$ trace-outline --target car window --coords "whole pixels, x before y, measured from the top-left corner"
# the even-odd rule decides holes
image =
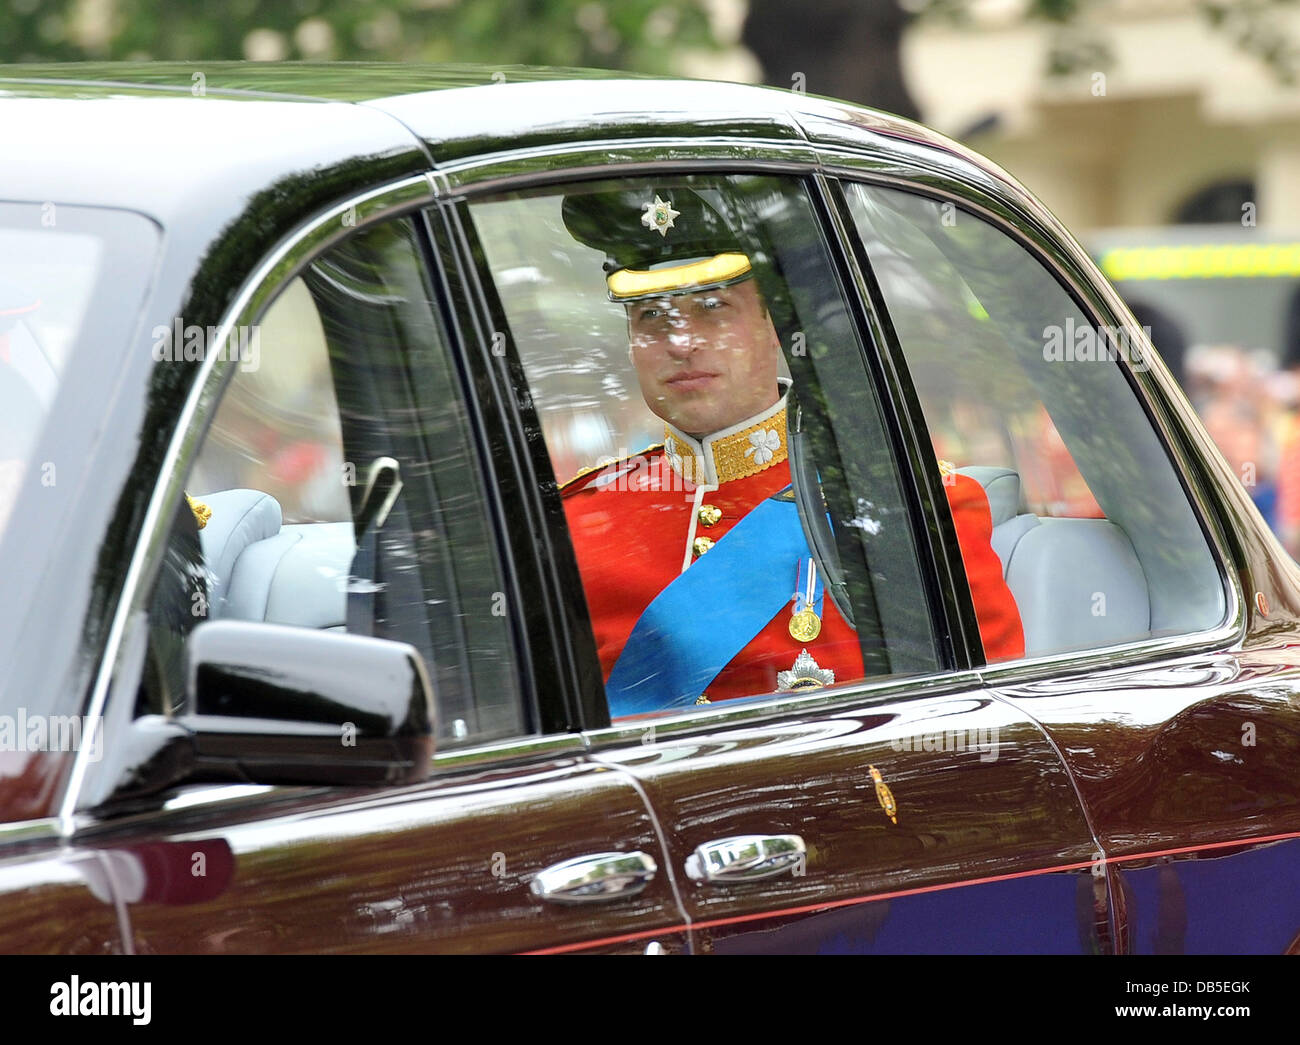
[[[254,330],[232,334],[232,375],[187,480],[154,603],[152,626],[156,691],[149,705],[176,709],[181,700],[175,664],[186,633],[201,619],[252,620],[376,636],[409,643],[422,653],[435,686],[439,746],[517,734],[525,729],[501,573],[461,394],[425,277],[415,231],[407,221],[366,228],[319,259],[278,295]]]
[[[584,183],[480,198],[468,207],[500,312],[500,340],[517,350],[546,442],[582,580],[612,719],[935,670],[939,657],[903,489],[872,382],[818,223],[802,184],[772,177],[677,177]],[[836,410],[825,408],[830,384],[838,387]]]
[[[1026,654],[1032,656],[1209,629],[1222,621],[1226,603],[1219,571],[1175,471],[1117,360],[1122,357],[1137,371],[1148,365],[1140,345],[1124,331],[1108,331],[1094,320],[1030,252],[992,224],[954,205],[895,189],[857,183],[846,186],[853,218],[877,281],[938,454],[984,486],[990,503],[993,545],[1023,621]]]
[[[0,538],[24,488],[48,489],[53,483],[49,461],[35,456],[60,395],[67,395],[66,375],[85,360],[70,363],[88,342],[115,348],[126,339],[148,281],[148,265],[156,245],[157,227],[140,215],[119,211],[69,206],[0,203]]]

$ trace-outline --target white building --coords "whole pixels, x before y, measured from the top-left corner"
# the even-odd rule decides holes
[[[1020,178],[1071,228],[1081,234],[1103,227],[1165,225],[1187,220],[1187,208],[1198,194],[1215,195],[1235,213],[1244,200],[1256,205],[1252,216],[1262,230],[1300,229],[1300,88],[1283,83],[1262,60],[1239,47],[1231,29],[1212,28],[1194,0],[1092,0],[1079,27],[1105,43],[1113,61],[1063,77],[1046,74],[1053,28],[1023,19],[1023,0],[982,0],[973,5],[973,24],[959,28],[933,19],[918,22],[904,42],[903,60],[909,86],[927,124],[968,142]],[[1300,48],[1300,7],[1281,4],[1267,14],[1283,38]]]

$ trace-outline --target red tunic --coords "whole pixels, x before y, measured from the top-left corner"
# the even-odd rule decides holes
[[[785,455],[754,475],[729,480],[702,494],[702,506],[721,513],[710,526],[703,521],[715,513],[696,510],[696,486],[673,470],[662,446],[579,477],[564,487],[563,499],[593,625],[603,676],[607,681],[638,619],[652,600],[698,556],[690,548],[696,536],[719,541],[754,507],[791,484]],[[820,669],[833,671],[836,684],[864,677],[858,636],[841,617],[829,596],[824,598],[820,633],[812,641],[800,641],[789,634],[798,565],[790,566],[791,600],[705,688],[709,702],[778,691],[778,673],[790,670],[805,648]],[[944,480],[989,660],[1023,656],[1023,636],[1015,603],[1003,579],[1001,564],[990,545],[991,517],[982,487],[970,477],[955,475]],[[727,594],[719,591],[714,602],[703,602],[683,627],[706,628]]]
[[[1024,655],[1023,629],[1015,600],[1004,579],[1003,565],[991,545],[992,519],[987,497],[982,486],[970,477],[952,472],[944,476],[944,488],[952,515],[978,622],[986,660],[990,662],[1017,659]]]

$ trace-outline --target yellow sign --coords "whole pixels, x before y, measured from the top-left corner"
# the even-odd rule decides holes
[[[1208,244],[1176,246],[1111,248],[1103,253],[1100,264],[1107,277],[1115,281],[1261,277],[1300,277],[1300,243],[1277,243],[1272,244]]]

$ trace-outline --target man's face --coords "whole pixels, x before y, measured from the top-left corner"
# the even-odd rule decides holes
[[[638,301],[626,305],[632,357],[645,401],[654,413],[691,436],[705,436],[731,426],[770,407],[780,397],[777,385],[779,341],[753,279],[724,288]]]

